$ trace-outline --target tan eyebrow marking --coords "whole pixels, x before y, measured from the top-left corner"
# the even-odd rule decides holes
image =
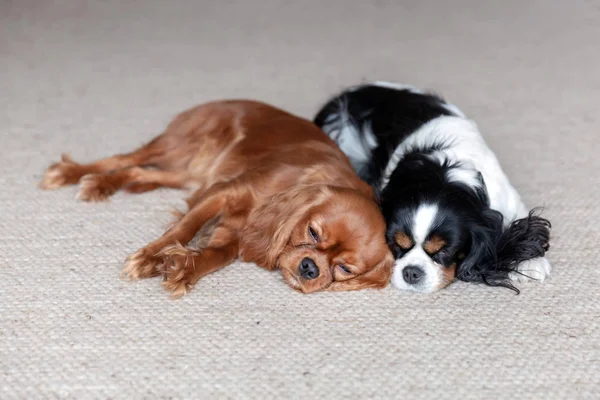
[[[441,250],[446,244],[445,240],[439,236],[435,235],[433,235],[430,239],[425,242],[423,246],[424,250],[429,254],[434,254]]]
[[[396,232],[395,236],[395,240],[398,245],[399,246],[403,249],[405,250],[409,249],[413,246],[413,242],[411,238],[404,232],[398,231],[400,232]]]

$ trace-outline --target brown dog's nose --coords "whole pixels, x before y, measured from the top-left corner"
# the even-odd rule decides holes
[[[317,278],[319,275],[319,270],[314,261],[307,257],[301,260],[298,270],[299,274],[305,279],[310,280]]]

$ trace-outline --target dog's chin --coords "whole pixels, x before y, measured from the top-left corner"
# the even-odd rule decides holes
[[[300,277],[299,279],[296,275],[285,268],[280,266],[280,269],[285,282],[292,288],[295,290],[305,294],[308,294],[316,292],[325,291],[330,287],[330,283],[324,286],[322,285],[314,284],[314,281],[309,281],[303,284]]]
[[[301,284],[298,278],[293,274],[286,269],[284,268],[280,268],[284,280],[289,286],[295,290],[305,293]]]

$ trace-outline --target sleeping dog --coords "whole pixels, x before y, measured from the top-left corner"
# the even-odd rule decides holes
[[[455,279],[511,288],[518,292],[513,282],[529,280],[543,281],[550,274],[551,266],[544,254],[549,248],[550,222],[527,209],[506,176],[493,152],[488,148],[477,127],[460,109],[437,96],[410,86],[384,82],[377,82],[349,88],[327,102],[315,117],[314,122],[336,141],[362,179],[374,186],[387,224],[387,241],[395,256],[392,282],[397,288],[419,292],[433,292],[446,286]]]
[[[126,262],[122,276],[133,279],[163,276],[163,285],[175,298],[184,295],[203,277],[228,265],[236,259],[255,263],[269,270],[280,269],[284,279],[292,288],[304,293],[353,290],[385,287],[390,280],[393,257],[384,239],[385,225],[372,188],[360,179],[336,144],[312,123],[275,107],[257,101],[230,100],[207,103],[180,113],[160,135],[134,151],[83,164],[77,163],[67,156],[48,168],[40,185],[43,189],[53,189],[72,184],[81,184],[77,198],[84,201],[104,201],[119,190],[140,193],[164,187],[195,190],[186,201],[189,208],[162,236],[131,255]],[[200,231],[205,242],[199,249],[195,240]]]

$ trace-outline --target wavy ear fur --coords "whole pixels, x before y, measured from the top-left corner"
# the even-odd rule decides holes
[[[471,240],[470,249],[466,257],[459,266],[457,272],[457,278],[464,281],[471,282],[480,282],[495,286],[502,286],[508,277],[510,270],[504,270],[501,266],[497,265],[497,259],[496,244],[501,236],[503,227],[503,217],[501,213],[490,209],[485,209],[480,215],[478,221],[472,223],[470,228]]]
[[[260,266],[270,269],[276,268],[279,256],[284,250],[294,228],[311,208],[325,200],[330,193],[325,186],[310,186],[300,185],[286,192],[275,195],[251,213],[241,236],[240,251],[243,260],[256,263]]]
[[[539,257],[543,257],[549,248],[550,229],[551,225],[549,221],[537,215],[535,209],[531,211],[527,217],[513,221],[507,228],[503,230],[503,223],[502,214],[488,208],[483,214],[481,223],[472,228],[472,240],[471,249],[467,257],[458,268],[457,278],[469,282],[480,282],[490,286],[501,286],[520,292],[509,280],[509,273],[514,272],[518,273],[518,265],[524,261]]]

